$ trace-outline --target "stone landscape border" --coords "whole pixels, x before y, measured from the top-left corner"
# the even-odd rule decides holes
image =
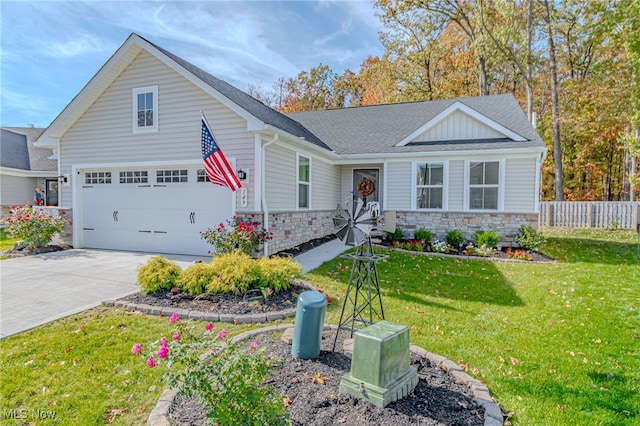
[[[444,357],[427,351],[420,347],[410,344],[410,351],[416,355],[427,359],[433,364],[438,366],[453,378],[456,382],[469,388],[473,395],[477,404],[484,409],[485,417],[484,426],[498,426],[503,425],[503,415],[499,406],[493,399],[487,386],[480,381],[468,375],[460,366]],[[156,405],[150,414],[147,422],[147,426],[170,426],[168,418],[169,410],[178,391],[171,389],[166,389],[160,397]],[[233,345],[261,334],[280,331],[292,333],[294,325],[289,324],[280,324],[247,331],[236,336],[232,340]],[[325,325],[325,329],[335,330],[338,326]]]

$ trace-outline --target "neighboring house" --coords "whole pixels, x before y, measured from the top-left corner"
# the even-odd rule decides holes
[[[2,208],[2,214],[7,214],[11,205],[23,205],[28,202],[34,203],[36,187],[40,188],[44,203],[47,205],[58,206],[58,187],[57,160],[52,157],[53,153],[51,149],[33,146],[36,140],[45,129],[32,127],[23,128],[4,127],[0,128],[0,204]]]
[[[199,238],[199,231],[216,226],[235,214],[252,217],[275,234],[264,253],[273,253],[333,232],[332,218],[338,204],[360,190],[367,195],[365,202],[377,201],[382,211],[396,211],[397,225],[409,231],[424,227],[441,237],[447,229],[461,229],[469,239],[477,229],[497,229],[504,241],[511,241],[522,223],[537,225],[540,171],[546,149],[511,95],[366,107],[283,115],[243,92],[133,33],[40,137],[37,145],[54,149],[58,156],[60,174],[69,176],[69,186],[61,186],[61,205],[73,215],[73,246],[107,248],[171,253],[206,254],[211,248]],[[242,188],[236,192],[207,182],[201,156],[201,110],[206,117],[222,151],[242,178]]]

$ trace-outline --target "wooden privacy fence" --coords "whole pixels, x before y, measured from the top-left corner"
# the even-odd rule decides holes
[[[545,227],[590,228],[626,228],[637,229],[640,219],[640,202],[540,202],[539,225]]]

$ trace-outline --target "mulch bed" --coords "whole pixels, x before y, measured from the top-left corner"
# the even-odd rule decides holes
[[[379,408],[367,402],[339,392],[340,378],[350,370],[351,360],[342,351],[342,341],[350,336],[348,332],[340,331],[336,352],[332,352],[335,330],[324,332],[319,358],[304,361],[291,355],[291,345],[280,340],[278,335],[270,333],[260,334],[252,339],[267,347],[280,362],[273,370],[265,383],[288,400],[287,410],[290,414],[293,425],[323,426],[340,424],[362,426],[375,424],[384,425],[459,425],[480,426],[484,424],[484,410],[475,403],[471,392],[468,388],[455,382],[451,376],[425,358],[411,354],[411,364],[417,367],[420,381],[412,393],[406,397],[390,404],[385,408]],[[171,424],[175,426],[206,425],[206,410],[191,399],[179,396],[173,402],[170,411]],[[324,380],[323,384],[311,380],[318,375]],[[239,344],[249,344],[248,340]]]
[[[37,248],[31,250],[23,249],[13,249],[1,252],[0,253],[2,256],[15,257],[19,257],[36,255],[66,250],[71,248],[70,246],[50,245],[45,246]]]

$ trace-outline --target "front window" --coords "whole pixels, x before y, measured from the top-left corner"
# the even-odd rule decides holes
[[[298,182],[298,208],[305,209],[310,208],[310,159],[306,157],[302,156],[298,156],[297,180]]]
[[[499,173],[500,167],[498,161],[493,162],[471,162],[469,169],[469,209],[474,210],[498,210]]]
[[[416,176],[416,209],[443,209],[444,178],[444,164],[440,163],[426,163],[417,165]]]
[[[158,129],[157,117],[158,109],[158,86],[147,86],[133,89],[133,133],[148,132],[156,132]]]

